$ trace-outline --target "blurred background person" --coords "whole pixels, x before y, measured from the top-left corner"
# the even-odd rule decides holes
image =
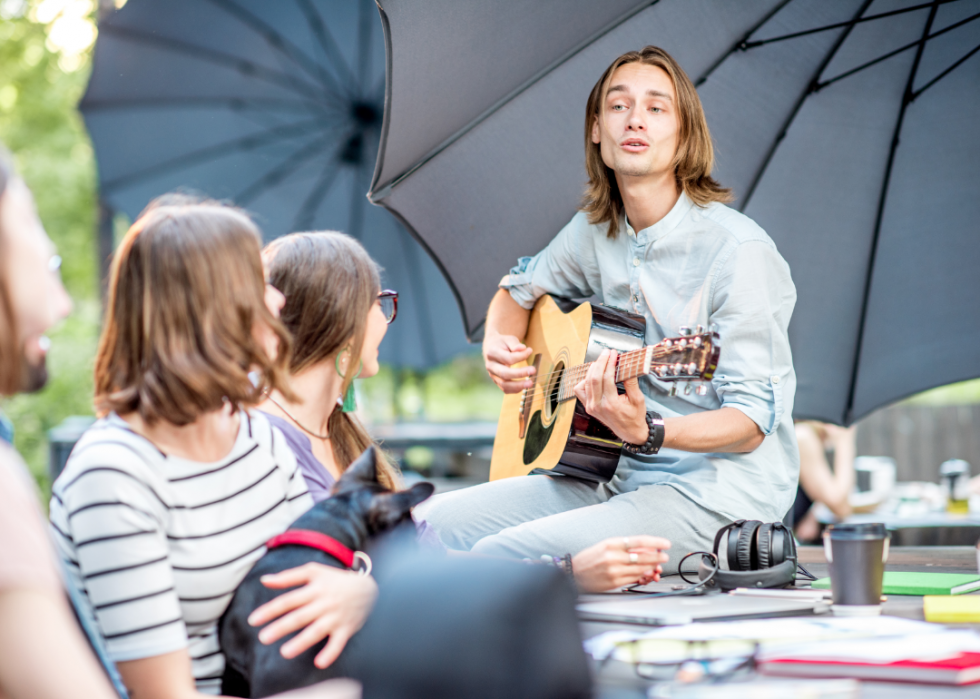
[[[839,521],[851,515],[849,496],[855,485],[856,430],[854,426],[846,428],[831,424],[814,421],[799,421],[794,425],[800,452],[800,473],[797,494],[792,511],[792,523],[797,539],[802,542],[811,542],[820,538],[821,526],[814,511],[814,504],[820,503],[827,507]]]
[[[63,589],[34,484],[18,454],[4,441],[0,441],[0,697],[7,699],[52,699],[75,696],[105,698],[117,696],[75,619]],[[33,199],[25,184],[14,173],[5,149],[0,145],[0,396],[41,389],[47,381],[45,332],[70,312],[72,306],[57,274],[60,261],[37,216]]]

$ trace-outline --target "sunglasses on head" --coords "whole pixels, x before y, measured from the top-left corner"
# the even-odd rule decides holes
[[[385,289],[380,292],[378,296],[382,312],[384,313],[386,320],[388,324],[392,323],[395,319],[397,315],[398,299],[398,292],[390,289]]]

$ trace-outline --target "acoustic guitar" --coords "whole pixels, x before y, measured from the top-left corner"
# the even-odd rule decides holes
[[[525,342],[534,352],[527,361],[515,366],[533,365],[536,370],[533,386],[519,393],[505,395],[492,454],[490,480],[541,472],[578,478],[597,483],[610,481],[616,471],[623,442],[604,424],[586,413],[574,393],[574,388],[585,376],[591,364],[606,347],[617,351],[616,379],[620,393],[624,392],[622,381],[649,374],[667,382],[693,382],[711,379],[717,366],[720,346],[718,333],[682,328],[682,336],[663,340],[655,345],[644,346],[645,320],[643,316],[603,305],[581,304],[547,295],[540,298],[531,314]],[[696,389],[702,396],[708,388],[703,384]]]

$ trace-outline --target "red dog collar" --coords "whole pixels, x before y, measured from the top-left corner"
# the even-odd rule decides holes
[[[338,560],[344,567],[354,570],[355,561],[361,561],[357,571],[362,574],[369,574],[372,567],[371,559],[365,553],[358,551],[353,551],[335,539],[319,532],[307,530],[292,529],[274,537],[265,544],[269,550],[286,545],[298,545],[313,548],[324,552]]]

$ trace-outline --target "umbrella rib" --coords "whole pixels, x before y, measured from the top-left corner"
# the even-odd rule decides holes
[[[966,54],[912,94],[911,101],[914,101],[924,92],[954,70],[980,50],[980,44],[979,44]]]
[[[405,171],[389,180],[386,184],[372,186],[368,196],[370,201],[376,204],[389,195],[391,190],[462,137],[491,116],[505,105],[574,56],[601,38],[641,12],[656,4],[660,0],[646,0],[583,41],[578,44],[517,87],[495,102],[483,112],[430,151]],[[385,122],[388,122],[388,113],[390,106],[386,99],[385,110]],[[375,172],[379,175],[384,164],[379,162]]]
[[[318,102],[267,98],[254,98],[248,99],[212,97],[151,97],[147,98],[105,99],[86,99],[81,102],[80,107],[85,111],[96,111],[122,109],[157,108],[161,106],[196,107],[226,106],[234,110],[247,110],[268,111],[275,108],[274,105],[282,105],[282,111],[289,111],[293,113],[308,113],[313,109],[323,112],[326,105]]]
[[[100,32],[115,34],[122,37],[136,39],[142,42],[155,44],[167,49],[185,53],[221,66],[235,68],[242,74],[252,76],[309,97],[317,98],[321,96],[313,86],[286,73],[261,66],[253,62],[224,53],[185,42],[129,28],[119,28],[108,23],[100,27]]]
[[[273,168],[265,173],[232,198],[234,202],[240,206],[245,206],[249,203],[268,187],[278,184],[296,169],[299,165],[321,153],[329,144],[329,136],[323,136],[311,144],[306,142]]]
[[[816,85],[816,90],[820,90],[838,81],[864,70],[885,60],[922,44],[927,41],[953,30],[980,17],[980,13],[976,13],[941,30],[927,36],[920,40],[911,42],[877,58],[856,67],[827,80],[821,82]]]
[[[370,6],[365,0],[361,0],[359,7],[358,48],[358,80],[356,84],[358,86],[364,85],[368,79],[368,73],[370,66],[370,49],[371,29],[370,16],[367,10]]]
[[[800,95],[766,154],[747,191],[740,206],[739,210],[744,212],[775,153],[787,133],[789,128],[808,96],[816,91],[815,87],[820,76],[847,38],[856,23],[844,23],[845,28],[815,71],[806,88]],[[855,15],[855,18],[859,18],[871,4],[873,0],[865,0]]]
[[[201,149],[117,178],[102,183],[102,191],[106,193],[121,185],[129,185],[142,180],[204,161],[238,150],[251,150],[285,138],[302,135],[322,127],[322,119],[313,119],[307,121],[276,128],[263,132],[235,139]]]
[[[860,317],[850,385],[844,418],[846,423],[852,422],[854,417],[853,413],[856,384],[863,345],[864,331],[878,246],[883,218],[894,161],[907,108],[913,97],[913,86],[925,46],[930,36],[930,31],[940,3],[936,0],[925,24],[908,77],[893,135],[885,170],[871,243]]]
[[[315,37],[325,56],[338,73],[343,72],[343,78],[351,85],[356,84],[356,78],[317,9],[309,0],[296,0],[297,4],[306,16]],[[337,87],[350,97],[352,96],[339,85]]]
[[[694,83],[696,88],[701,86],[717,68],[721,66],[734,52],[743,48],[750,37],[770,20],[774,16],[788,4],[791,0],[784,0],[765,15],[736,42],[714,63],[708,67],[704,74],[697,79]]]
[[[213,4],[239,20],[261,35],[270,46],[280,53],[288,58],[305,72],[322,84],[325,90],[334,98],[339,97],[334,90],[340,87],[335,83],[330,85],[329,78],[318,64],[304,53],[300,48],[288,40],[279,32],[263,20],[230,0],[208,0]]]
[[[909,7],[868,16],[846,22],[841,22],[762,40],[744,42],[739,48],[745,50],[773,43],[839,28],[910,12],[932,7],[933,3],[929,2]],[[939,0],[939,4],[947,4],[961,0]]]
[[[336,161],[336,153],[333,154],[324,167],[316,183],[304,201],[294,220],[293,231],[309,230],[313,227],[317,210],[333,186],[341,170]]]

